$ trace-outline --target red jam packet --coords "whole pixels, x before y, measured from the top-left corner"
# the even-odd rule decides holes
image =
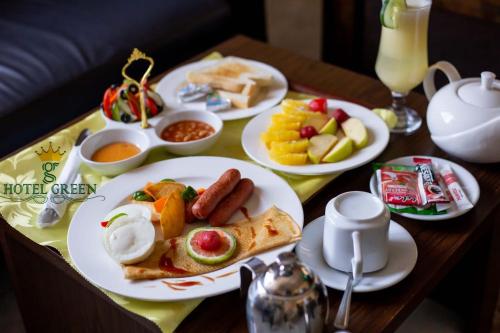
[[[406,206],[422,206],[424,202],[419,190],[418,179],[418,173],[415,166],[395,165],[386,164],[381,166],[377,171],[378,184],[380,193],[384,202],[390,204]]]

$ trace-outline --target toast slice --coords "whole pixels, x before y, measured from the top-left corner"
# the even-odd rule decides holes
[[[231,100],[232,105],[236,107],[237,108],[246,108],[250,107],[253,102],[255,98],[255,94],[254,96],[250,96],[238,93],[231,92],[220,90],[218,92],[222,98],[226,98],[230,100]]]
[[[233,78],[196,71],[187,73],[187,81],[191,83],[198,84],[209,84],[212,88],[216,89],[220,89],[237,93],[242,91],[245,86],[245,81],[238,78]]]
[[[227,57],[212,66],[198,70],[189,72],[187,75],[187,80],[192,83],[199,84],[209,84],[215,89],[219,89],[231,92],[242,93],[243,90],[247,85],[249,81],[253,81],[259,86],[269,86],[272,82],[272,75],[236,57]],[[248,87],[246,94],[252,95],[254,87]]]

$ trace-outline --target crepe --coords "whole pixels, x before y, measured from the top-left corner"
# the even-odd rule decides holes
[[[145,261],[132,265],[123,266],[125,278],[133,280],[179,277],[184,277],[208,273],[228,266],[236,262],[274,248],[292,243],[300,239],[301,231],[299,227],[288,214],[274,206],[260,215],[221,228],[233,235],[237,240],[237,248],[232,258],[220,264],[214,265],[206,265],[197,262],[188,255],[185,245],[185,235],[166,240],[156,242],[154,251]],[[166,270],[160,268],[166,259],[175,269]]]

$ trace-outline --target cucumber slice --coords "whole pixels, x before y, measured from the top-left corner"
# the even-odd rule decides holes
[[[382,8],[380,14],[380,19],[381,23],[384,27],[393,29],[397,27],[397,12],[403,10],[407,8],[405,0],[383,0]]]
[[[235,237],[221,228],[207,227],[203,227],[201,228],[197,228],[189,232],[186,238],[185,244],[187,252],[194,260],[200,263],[208,265],[213,265],[221,263],[231,258],[234,253],[236,249],[237,242]],[[223,240],[222,241],[227,243],[229,246],[224,252],[216,251],[211,253],[206,251],[202,249],[192,242],[192,241],[196,234],[204,231],[217,231]]]

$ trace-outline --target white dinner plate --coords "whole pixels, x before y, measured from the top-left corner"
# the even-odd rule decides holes
[[[279,103],[285,96],[288,90],[288,84],[286,78],[279,70],[264,63],[256,61],[234,57],[230,57],[245,62],[252,66],[259,68],[269,73],[273,76],[273,82],[270,87],[263,88],[253,106],[245,109],[232,108],[228,110],[216,112],[222,120],[232,120],[250,117],[269,109]],[[157,86],[156,91],[163,99],[167,108],[172,109],[199,110],[205,110],[205,101],[199,101],[188,103],[180,103],[177,98],[176,93],[182,85],[186,83],[186,77],[187,73],[194,70],[198,70],[215,65],[221,60],[203,60],[180,67],[174,70],[161,79]]]
[[[250,215],[255,215],[263,212],[274,205],[288,213],[302,229],[303,222],[303,211],[301,203],[295,193],[282,178],[265,169],[248,162],[228,158],[199,156],[171,159],[144,166],[126,173],[113,179],[97,190],[96,196],[105,196],[105,201],[90,200],[83,203],[76,212],[71,222],[68,233],[68,247],[70,256],[78,271],[92,283],[117,294],[133,298],[152,301],[171,301],[213,296],[237,289],[240,285],[239,268],[242,262],[236,263],[217,271],[194,277],[168,279],[169,282],[196,281],[201,284],[188,287],[183,290],[172,290],[162,283],[165,279],[131,281],[124,278],[121,267],[107,254],[102,243],[103,229],[99,224],[112,209],[122,204],[129,194],[142,188],[148,181],[157,182],[165,178],[171,178],[196,188],[209,186],[225,171],[230,168],[237,168],[243,177],[251,178],[255,184],[255,189],[250,199],[245,205]],[[257,255],[263,262],[270,263],[283,251],[291,251],[295,245],[291,244]],[[231,219],[230,223],[245,217],[238,211]]]
[[[405,278],[413,269],[416,263],[418,254],[416,243],[407,230],[397,223],[391,220],[389,228],[389,256],[387,265],[382,269],[375,272],[368,273],[364,273],[362,279],[353,288],[353,292],[371,292],[387,288],[396,284]],[[311,268],[321,279],[326,286],[339,290],[345,290],[348,277],[347,273],[332,268],[327,264],[323,258],[322,245],[323,247],[323,236],[324,216],[322,216],[307,225],[304,229],[301,241],[297,244],[296,251],[299,259]]]
[[[367,146],[362,149],[356,151],[350,156],[342,161],[334,163],[328,163],[312,164],[293,166],[280,164],[270,159],[268,150],[260,138],[261,133],[266,131],[270,124],[272,115],[281,112],[281,108],[278,106],[262,113],[249,121],[243,131],[242,138],[242,144],[245,151],[248,156],[258,163],[272,169],[292,174],[305,175],[319,175],[340,172],[355,168],[365,164],[376,158],[386,147],[389,141],[390,135],[387,126],[381,118],[368,109],[360,105],[344,101],[332,99],[328,99],[328,109],[330,114],[336,108],[341,108],[352,117],[356,117],[360,119],[366,127],[369,135],[369,142]]]
[[[391,160],[384,163],[392,164],[413,165],[413,157],[427,158],[431,159],[440,165],[449,164],[456,175],[465,193],[474,207],[480,198],[480,189],[476,179],[472,174],[463,167],[453,162],[441,158],[430,156],[406,156]],[[452,210],[446,214],[434,215],[423,215],[407,213],[398,213],[394,212],[394,214],[398,214],[412,219],[430,221],[446,220],[457,217],[464,214],[471,209],[465,209],[463,210]],[[376,177],[374,173],[370,180],[370,192],[378,196],[379,196]]]

